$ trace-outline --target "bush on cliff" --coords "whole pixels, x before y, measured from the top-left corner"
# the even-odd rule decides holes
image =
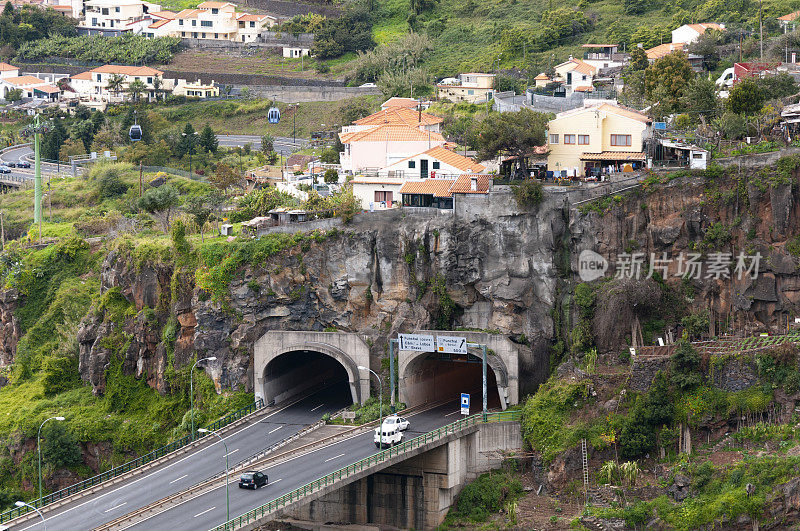
[[[511,185],[512,192],[520,208],[531,208],[539,205],[542,201],[544,196],[542,186],[539,182],[532,180],[526,180],[519,184]]]
[[[483,522],[488,518],[489,514],[499,512],[507,503],[515,501],[523,495],[523,488],[520,480],[512,471],[507,468],[502,470],[489,472],[481,475],[473,482],[466,485],[458,497],[453,510],[448,514],[446,524],[464,519],[476,522]]]

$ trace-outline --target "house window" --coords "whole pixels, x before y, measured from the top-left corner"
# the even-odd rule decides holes
[[[102,79],[102,75],[101,74],[97,74],[97,82],[101,82]]]
[[[206,27],[211,27],[212,25],[212,21],[201,21],[201,26]]]
[[[181,36],[184,37],[186,36],[186,32],[181,32]]]
[[[213,34],[215,35],[214,38],[216,39],[220,38],[218,36],[218,33]]]
[[[587,80],[587,76],[585,75],[583,75],[582,78],[583,81],[586,81]]]
[[[150,84],[154,83],[153,82],[153,78],[152,77],[148,77],[147,79],[147,83]]]
[[[611,134],[611,146],[628,147],[632,145],[632,135]]]
[[[565,134],[564,137],[564,144],[575,144],[576,142],[576,135],[572,134]]]
[[[702,153],[693,153],[692,156],[693,159],[702,159],[704,158]]]
[[[550,143],[553,144],[558,144],[559,142],[559,135],[557,134],[550,134]]]
[[[93,26],[97,26],[98,22],[98,20],[95,16],[93,19],[92,17],[92,24]]]
[[[374,200],[379,203],[381,202],[385,202],[389,205],[392,201],[393,197],[393,191],[375,191],[374,196]]]
[[[474,90],[470,89],[467,91],[468,95],[472,95],[474,94]]]
[[[183,19],[179,19],[179,25],[184,25],[184,21]]]
[[[206,34],[204,31],[202,34],[202,38],[204,39],[206,38]]]
[[[440,162],[438,161],[433,161],[432,164],[432,169],[436,170],[440,169]]]
[[[196,26],[196,22],[197,22],[196,20],[192,20],[192,26]]]
[[[578,135],[578,145],[589,145],[590,141],[589,140],[589,135]]]
[[[211,14],[215,14],[215,15],[219,13],[219,9],[217,8],[212,8],[211,12],[213,13]]]
[[[251,28],[255,28],[255,23],[254,21],[250,21],[250,26]]]
[[[415,162],[414,160],[410,160],[408,163],[408,168],[411,169],[415,168]]]
[[[120,7],[115,7],[115,12],[118,13],[120,12]]]

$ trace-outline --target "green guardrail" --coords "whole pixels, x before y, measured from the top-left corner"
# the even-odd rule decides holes
[[[192,442],[191,434],[124,464],[55,492],[46,495],[29,503],[36,508],[40,508],[71,495],[117,477],[132,470],[149,463],[185,446]],[[216,431],[234,422],[239,419],[264,407],[263,399],[258,399],[257,401],[222,418],[207,427],[208,430]],[[26,506],[14,508],[0,514],[0,523],[6,522],[33,510]],[[199,439],[206,436],[206,433],[197,433],[195,438]]]
[[[246,513],[215,527],[210,531],[233,531],[247,524],[252,523],[276,510],[284,507],[337,481],[348,477],[401,454],[413,450],[474,425],[494,422],[521,421],[521,410],[509,410],[500,412],[481,413],[464,418],[388,449],[370,456],[336,471],[330,473]]]

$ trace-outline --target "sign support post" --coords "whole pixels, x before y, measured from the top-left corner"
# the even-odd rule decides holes
[[[394,349],[397,339],[389,339],[389,354],[390,376],[389,380],[390,386],[390,403],[393,414],[395,411],[394,407],[395,405],[395,388]]]

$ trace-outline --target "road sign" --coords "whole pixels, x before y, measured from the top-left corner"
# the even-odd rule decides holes
[[[436,336],[436,352],[456,354],[467,354],[467,340],[463,337],[441,336]]]
[[[399,344],[399,349],[404,350],[424,352],[435,352],[434,341],[434,337],[430,335],[408,334],[398,334]]]
[[[470,395],[466,393],[461,393],[461,415],[469,415],[470,405]]]

